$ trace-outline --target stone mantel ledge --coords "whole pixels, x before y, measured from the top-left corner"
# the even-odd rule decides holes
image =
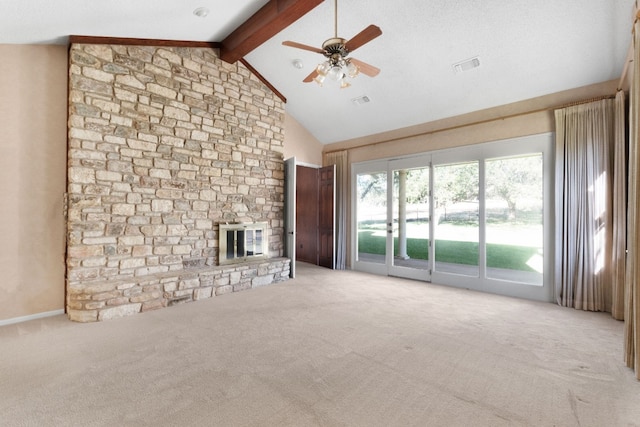
[[[101,281],[93,283],[82,282],[68,283],[67,302],[69,320],[80,322],[93,322],[117,318],[187,302],[195,301],[225,294],[281,282],[289,278],[290,268],[290,259],[279,257],[221,266],[212,266],[159,273],[131,278]]]

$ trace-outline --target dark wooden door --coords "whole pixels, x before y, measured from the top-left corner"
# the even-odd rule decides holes
[[[318,243],[317,239],[318,233],[318,194],[319,190],[318,173],[318,169],[297,165],[296,170],[296,229],[297,233],[296,238],[296,260],[318,265]]]
[[[296,165],[296,260],[335,269],[334,242],[334,196],[335,166],[330,166],[320,169]]]
[[[334,199],[335,177],[335,165],[332,165],[319,169],[318,228],[318,265],[333,269],[335,268],[334,243],[334,219],[335,213],[334,209],[335,203]]]

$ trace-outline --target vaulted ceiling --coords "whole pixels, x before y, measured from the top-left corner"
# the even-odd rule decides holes
[[[406,127],[561,91],[619,78],[625,61],[631,37],[634,0],[539,0],[534,2],[521,0],[338,0],[338,37],[349,39],[370,24],[379,26],[384,34],[354,51],[352,56],[382,69],[376,78],[360,75],[350,81],[351,87],[342,90],[327,80],[323,86],[301,82],[323,59],[320,54],[281,45],[285,39],[319,47],[325,40],[334,36],[334,0],[325,0],[288,26],[245,55],[244,59],[287,98],[286,111],[324,144]],[[0,5],[0,43],[19,44],[65,43],[71,34],[94,36],[221,42],[270,1],[266,0],[113,0],[105,1],[67,0],[5,0]],[[476,57],[480,67],[457,73],[454,64]],[[202,6],[210,11],[205,17],[195,16],[194,11]],[[295,1],[279,0],[284,6]],[[364,96],[369,102],[353,101]]]

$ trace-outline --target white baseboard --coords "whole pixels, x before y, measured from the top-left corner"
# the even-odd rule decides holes
[[[32,315],[22,316],[4,320],[0,320],[0,326],[3,326],[33,320],[64,314],[64,309],[55,310],[47,312],[37,313]]]

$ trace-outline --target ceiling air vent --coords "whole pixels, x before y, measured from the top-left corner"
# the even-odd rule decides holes
[[[452,66],[456,74],[458,74],[479,67],[480,65],[479,57],[477,56],[472,58],[461,61],[453,64]]]
[[[358,97],[351,100],[353,104],[357,106],[360,105],[368,103],[371,101],[369,97],[365,95]]]

